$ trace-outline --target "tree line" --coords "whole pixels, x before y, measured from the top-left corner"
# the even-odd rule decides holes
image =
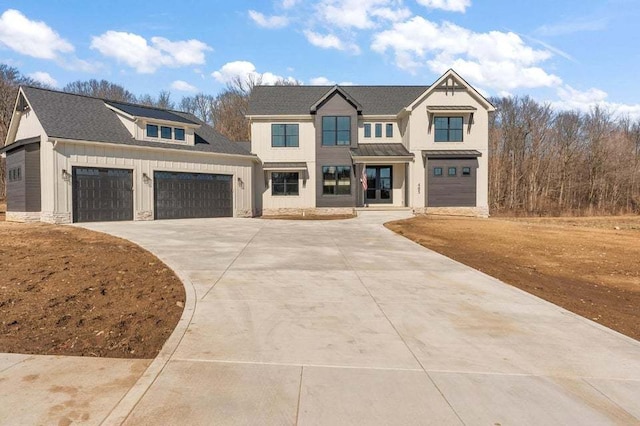
[[[489,201],[491,214],[554,215],[580,215],[640,213],[640,121],[624,117],[616,117],[598,106],[587,113],[575,111],[558,111],[527,96],[490,99],[497,111],[490,116],[489,131]],[[249,97],[254,87],[262,84],[262,79],[258,76],[245,79],[235,78],[217,95],[201,93],[184,97],[177,103],[172,100],[170,92],[162,91],[156,97],[149,95],[137,96],[122,86],[103,80],[76,81],[66,85],[62,91],[168,109],[175,109],[191,113],[214,128],[232,141],[250,141],[250,129],[245,115],[248,110]],[[11,67],[0,63],[0,141],[5,139],[19,85],[44,86]],[[4,162],[0,161],[0,198],[4,196],[5,186]],[[297,81],[282,80],[275,83],[282,85],[298,85]]]

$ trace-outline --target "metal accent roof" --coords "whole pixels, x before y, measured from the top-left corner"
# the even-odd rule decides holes
[[[476,107],[463,105],[457,106],[448,105],[444,106],[435,106],[429,105],[431,106],[427,106],[427,110],[430,111],[476,111],[477,109]]]
[[[23,86],[22,90],[48,136],[52,138],[119,144],[133,146],[138,146],[239,155],[252,155],[241,145],[231,141],[191,114],[170,110],[171,114],[201,126],[195,130],[196,137],[195,145],[143,141],[134,139],[117,116],[115,112],[105,105],[107,101],[103,99],[45,89]]]
[[[402,157],[413,158],[414,154],[410,153],[402,143],[372,143],[370,144],[359,144],[357,148],[351,148],[351,157]]]
[[[312,107],[335,86],[256,86],[252,92],[249,104],[248,115],[305,115],[310,114]],[[427,90],[429,86],[337,86],[361,106],[363,115],[396,115],[405,107],[409,105]]]
[[[307,162],[263,162],[263,170],[307,170]]]
[[[423,150],[422,155],[428,158],[474,158],[481,157],[482,153],[476,150]]]
[[[157,108],[127,103],[108,101],[104,101],[109,105],[118,109],[132,116],[176,122],[188,124],[197,125],[196,122],[183,117],[171,111]]]

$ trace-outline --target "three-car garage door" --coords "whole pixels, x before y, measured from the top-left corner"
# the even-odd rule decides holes
[[[232,175],[155,171],[154,176],[154,203],[155,219],[199,218],[222,217],[233,217],[233,204]]]
[[[72,167],[73,222],[114,221],[133,220],[133,170],[123,169]]]

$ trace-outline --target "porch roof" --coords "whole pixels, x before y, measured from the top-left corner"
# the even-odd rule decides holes
[[[403,144],[399,143],[373,143],[369,144],[359,144],[357,148],[351,148],[351,156],[355,164],[356,163],[360,163],[374,161],[409,162],[414,160],[414,154],[409,152]]]

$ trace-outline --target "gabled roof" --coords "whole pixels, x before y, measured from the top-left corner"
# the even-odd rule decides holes
[[[314,114],[316,113],[318,108],[319,108],[332,96],[336,93],[340,95],[356,109],[358,113],[362,113],[362,107],[359,102],[343,90],[340,86],[337,85],[332,88],[324,95],[311,106],[310,112]]]
[[[212,128],[191,114],[182,112],[154,109],[159,114],[163,111],[171,114],[173,121],[196,124],[201,126],[195,130],[196,138],[196,145],[187,145],[135,140],[113,110],[105,104],[114,102],[103,99],[27,86],[22,86],[21,90],[35,113],[48,137],[72,140],[140,146],[239,155],[251,155],[241,144],[230,141]],[[131,104],[124,104],[148,110],[152,108]]]
[[[271,115],[309,115],[313,106],[324,96],[331,93],[333,88],[338,87],[342,92],[362,106],[362,115],[397,115],[402,109],[410,104],[428,88],[428,86],[255,86],[250,97],[248,116]]]

